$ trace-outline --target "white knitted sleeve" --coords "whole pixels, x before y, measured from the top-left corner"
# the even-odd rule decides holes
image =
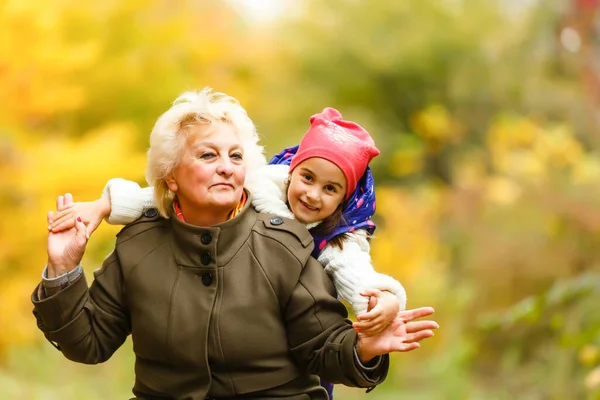
[[[246,182],[246,188],[252,193],[252,204],[258,213],[265,213],[274,214],[283,217],[294,219],[293,215],[286,204],[287,195],[286,192],[286,179],[288,176],[289,166],[285,165],[267,165],[262,167],[249,171]]]
[[[360,295],[363,290],[370,289],[386,290],[397,296],[401,311],[406,308],[406,292],[402,285],[396,280],[390,276],[376,272],[373,268],[369,251],[370,247],[364,230],[360,230],[353,233],[347,234],[347,238],[343,244],[343,250],[333,245],[327,244],[319,256],[318,261],[322,264],[334,283],[339,296],[350,303],[356,316],[367,312],[368,298]]]
[[[146,209],[154,207],[153,188],[151,187],[141,188],[137,183],[119,178],[108,180],[101,197],[108,197],[111,204],[111,214],[105,219],[109,224],[120,225],[125,225],[134,221],[139,218]]]

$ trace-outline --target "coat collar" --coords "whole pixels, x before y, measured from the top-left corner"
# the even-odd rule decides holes
[[[208,268],[212,269],[225,266],[233,257],[247,240],[257,219],[256,213],[252,207],[251,196],[247,191],[248,198],[246,204],[237,216],[220,224],[207,227],[196,226],[184,222],[175,217],[169,218],[173,231],[171,242],[175,259],[178,265],[193,268]]]

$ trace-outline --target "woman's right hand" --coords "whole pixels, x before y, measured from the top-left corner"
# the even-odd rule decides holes
[[[102,198],[89,202],[75,202],[61,210],[57,209],[57,214],[49,222],[49,228],[52,232],[57,233],[74,227],[76,216],[80,217],[87,230],[88,235],[91,235],[97,228],[104,218],[110,215],[111,211],[111,206],[109,198]]]
[[[75,268],[81,262],[89,236],[86,231],[86,227],[79,216],[73,216],[73,227],[59,232],[50,231],[48,237],[47,249],[48,255],[48,278],[52,279],[69,272]],[[73,199],[71,194],[68,193],[57,198],[57,211],[60,212],[73,206]],[[51,210],[48,214],[48,223],[50,224],[54,219],[54,214]]]
[[[359,333],[356,348],[359,358],[363,364],[367,363],[376,356],[392,352],[406,352],[411,351],[420,347],[419,342],[434,335],[433,330],[439,328],[437,322],[429,320],[419,321],[414,320],[434,314],[434,309],[430,307],[423,307],[412,310],[407,310],[399,312],[392,323],[386,327],[386,329],[377,334],[369,336]]]

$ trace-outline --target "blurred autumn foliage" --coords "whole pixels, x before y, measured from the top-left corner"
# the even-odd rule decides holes
[[[45,263],[46,212],[53,208],[56,195],[69,191],[80,201],[98,197],[107,179],[120,176],[143,183],[147,137],[155,120],[181,91],[210,86],[239,98],[258,126],[269,154],[298,141],[307,127],[309,116],[331,105],[369,129],[382,152],[372,163],[378,189],[377,228],[372,254],[377,269],[401,280],[408,291],[409,307],[434,305],[442,329],[416,353],[394,355],[389,379],[368,397],[375,399],[600,399],[600,255],[598,248],[600,233],[600,152],[598,0],[469,0],[370,2],[363,0],[287,1],[286,12],[269,21],[248,19],[244,11],[225,1],[106,0],[102,2],[0,0],[0,210],[0,327],[0,398],[69,398],[103,399],[129,396],[133,371],[131,351],[123,349],[104,366],[84,367],[65,360],[36,331],[29,298]],[[103,224],[92,238],[84,262],[88,274],[98,267],[113,245],[118,228]],[[339,398],[364,399],[362,391],[338,388]]]

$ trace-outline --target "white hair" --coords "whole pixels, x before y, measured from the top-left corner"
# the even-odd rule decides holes
[[[161,215],[168,218],[174,195],[167,187],[166,179],[180,163],[187,145],[188,136],[185,128],[197,124],[209,124],[215,122],[224,122],[233,126],[241,142],[244,155],[244,164],[249,172],[256,168],[266,164],[263,147],[258,144],[259,138],[256,128],[246,111],[236,99],[223,93],[213,92],[211,88],[207,87],[198,92],[192,91],[184,93],[175,100],[171,108],[159,117],[150,135],[150,146],[147,157],[146,179],[149,185],[154,187],[154,196],[157,207]]]

